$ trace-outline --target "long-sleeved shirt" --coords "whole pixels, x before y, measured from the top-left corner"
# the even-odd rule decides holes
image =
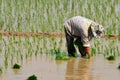
[[[91,38],[92,40],[93,34],[91,31],[93,31],[89,29],[92,29],[90,27],[91,23],[93,23],[98,24],[93,21],[89,19],[79,16],[74,16],[76,17],[73,17],[65,21],[64,26],[68,34],[73,37],[80,37],[81,38],[81,42],[82,42],[84,47],[89,47],[90,45],[89,41],[90,41]]]

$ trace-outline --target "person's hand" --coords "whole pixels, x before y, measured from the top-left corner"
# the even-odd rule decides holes
[[[86,55],[87,58],[90,58],[91,56],[91,54],[90,47],[84,47],[84,51]]]

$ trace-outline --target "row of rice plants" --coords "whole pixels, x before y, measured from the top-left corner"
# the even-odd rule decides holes
[[[31,58],[40,54],[46,53],[47,54],[56,54],[55,51],[59,49],[60,51],[64,51],[66,49],[65,46],[64,39],[60,39],[52,37],[49,38],[45,37],[40,37],[36,36],[32,37],[21,37],[11,36],[5,37],[3,36],[0,41],[1,41],[0,45],[1,50],[0,55],[1,53],[0,57],[2,57],[1,63],[2,61],[3,63],[4,64],[0,63],[0,67],[1,67],[0,69],[5,69],[15,64],[16,63],[23,65],[21,64],[23,63],[28,59],[33,59]]]
[[[64,20],[68,18],[73,16],[78,15],[84,16],[96,21],[97,22],[101,24],[105,27],[106,31],[105,33],[108,34],[120,34],[120,28],[117,26],[120,26],[119,19],[120,21],[120,8],[119,10],[120,5],[120,1],[118,0],[96,0],[98,1],[90,0],[64,0],[66,1],[62,0],[28,0],[30,1],[22,0],[0,0],[1,4],[0,2],[0,29],[9,31],[10,30],[18,31],[31,32],[51,32],[56,31],[58,32],[63,31],[62,25],[63,25]]]
[[[97,40],[93,40],[96,42],[91,46],[93,47],[92,50],[93,55],[99,54],[103,54],[105,57],[106,58],[110,56],[114,56],[115,57],[120,56],[120,54],[119,41],[117,40],[111,40],[104,38],[105,39]]]
[[[53,37],[48,38],[46,37],[40,37],[36,36],[32,37],[21,37],[11,36],[7,37],[2,37],[1,44],[0,42],[1,46],[0,46],[2,50],[0,54],[4,55],[2,56],[3,60],[3,65],[1,62],[0,65],[0,71],[3,72],[2,69],[5,69],[15,64],[16,63],[23,65],[21,64],[27,60],[27,59],[31,59],[34,56],[38,56],[36,55],[44,53],[49,54],[55,54],[57,57],[63,53],[64,53],[64,50],[66,53],[66,50],[65,39],[60,38],[60,39]],[[116,57],[120,55],[119,42],[118,40],[110,40],[106,41],[106,39],[101,39],[100,41],[98,40],[94,40],[94,43],[92,45],[92,54],[96,55],[97,54],[104,54],[105,58],[110,57],[108,56],[112,56]],[[67,58],[63,55],[65,58],[66,59],[68,59],[68,56]]]
[[[106,59],[109,60],[116,60],[117,57],[120,57],[120,48],[119,44],[120,44],[117,38],[117,40],[113,39],[115,40],[111,40],[104,38],[105,39],[98,40],[94,40],[95,42],[92,46],[92,50],[91,50],[93,55],[102,54],[103,54]],[[119,63],[117,68],[120,69],[120,65]]]
[[[66,53],[67,49],[66,51],[66,46],[65,39],[52,37],[51,38],[43,37],[33,36],[35,37],[20,37],[11,36],[7,37],[3,37],[1,40],[1,42],[0,45],[1,43],[0,49],[1,47],[1,52],[0,54],[5,56],[3,56],[4,64],[5,68],[7,68],[10,64],[13,65],[15,63],[22,63],[22,61],[24,61],[29,58],[31,58],[34,54],[36,57],[36,55],[44,53],[49,54],[58,54],[58,52],[60,53],[65,51]],[[110,40],[106,41],[106,39],[100,39],[100,41],[98,40],[94,40],[92,44],[92,53],[93,55],[100,54],[104,54],[105,58],[112,55],[113,56],[118,56],[120,55],[119,42],[118,40]]]

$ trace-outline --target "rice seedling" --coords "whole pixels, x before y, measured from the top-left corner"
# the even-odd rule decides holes
[[[60,52],[60,50],[58,48],[56,51],[55,49],[56,58],[54,59],[59,60],[69,60],[69,58],[66,54],[65,52]]]
[[[78,1],[80,0],[72,1],[74,0],[68,1],[53,0],[47,1],[48,0],[42,1],[43,0],[35,1],[27,1],[29,2],[22,0],[21,2],[17,1],[12,1],[12,4],[10,1],[4,0],[5,1],[1,1],[1,14],[0,16],[4,16],[2,17],[1,18],[1,22],[0,20],[2,26],[1,27],[2,30],[12,30],[16,31],[33,32],[41,32],[39,31],[48,32],[56,31],[59,32],[64,30],[59,26],[62,26],[63,21],[67,18],[75,15],[80,15],[85,16],[103,24],[105,27],[112,26],[108,28],[106,32],[108,34],[112,34],[114,33],[119,34],[119,31],[115,31],[120,29],[118,26],[120,25],[118,22],[119,20],[119,5],[118,7],[119,0],[114,1],[100,0],[93,2],[92,0],[86,1]],[[8,27],[5,26],[9,25],[8,26]],[[111,21],[112,18],[112,23]],[[106,3],[107,1],[107,5]],[[86,12],[87,10],[87,14]],[[10,6],[12,7],[9,7]],[[29,27],[26,27],[27,26]]]
[[[2,34],[0,34],[0,42],[2,39]]]
[[[92,48],[91,52],[92,50],[92,55],[96,55],[96,50],[97,49],[93,48]]]
[[[32,75],[30,76],[25,80],[38,80],[37,77],[38,76]]]
[[[65,53],[61,53],[61,55],[59,52],[57,55],[56,53],[56,58],[54,59],[59,60],[69,60],[69,58],[68,55],[67,57]]]
[[[0,74],[4,73],[3,72],[2,67],[0,67]]]
[[[106,58],[109,60],[115,60],[115,56],[111,55]]]
[[[20,0],[11,0],[13,1],[5,0],[1,0],[0,9],[0,30],[7,31],[31,32],[63,32],[64,29],[63,29],[62,25],[64,21],[65,20],[69,17],[75,16],[76,15],[80,15],[91,19],[103,25],[106,31],[105,32],[106,36],[108,34],[115,34],[120,35],[120,25],[119,21],[120,17],[119,2],[119,0],[109,0],[111,1],[105,0],[95,0],[97,1],[89,0],[40,0],[36,0],[38,1],[30,0],[28,1],[24,0],[18,1]],[[65,45],[63,46],[64,40],[63,42],[62,37],[60,40],[54,37],[49,36],[49,40],[43,36],[44,37],[38,36],[36,36],[32,37],[32,41],[29,37],[25,37],[23,38],[19,37],[19,38],[14,35],[12,37],[4,38],[0,33],[0,41],[2,41],[1,45],[0,46],[0,52],[2,55],[3,53],[5,58],[4,65],[7,68],[9,65],[9,61],[11,61],[11,64],[22,61],[20,60],[28,59],[28,58],[33,56],[33,54],[37,55],[37,54],[41,53],[55,54],[56,56],[55,60],[68,60],[69,58],[64,51]],[[94,40],[96,42],[93,44],[92,53],[93,55],[100,54],[104,54],[106,59],[106,57],[111,60],[116,58],[116,56],[120,56],[120,50],[119,45],[115,45],[117,44],[116,40],[112,42],[105,39],[100,41]],[[76,42],[75,43],[76,45],[80,45]],[[76,58],[79,55],[75,54]],[[120,40],[120,36],[119,35],[118,40]],[[114,55],[112,57],[108,56],[110,55]],[[4,48],[6,49],[4,51],[3,47]]]
[[[15,63],[12,68],[15,69],[20,69],[21,67],[19,64]]]
[[[118,66],[118,69],[120,69],[120,63]]]
[[[55,54],[55,50],[53,49],[49,49],[51,50],[47,50],[46,54],[53,54],[51,55]]]
[[[4,66],[7,70],[8,66],[8,60],[6,58],[4,62]]]

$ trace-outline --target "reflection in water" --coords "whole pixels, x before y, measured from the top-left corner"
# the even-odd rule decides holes
[[[80,58],[70,58],[70,60],[66,61],[59,60],[57,61],[55,60],[55,56],[47,55],[37,55],[39,56],[35,56],[31,59],[25,60],[23,64],[21,69],[18,71],[11,69],[11,67],[9,67],[5,72],[4,70],[4,74],[0,76],[0,80],[25,80],[30,76],[34,74],[37,76],[38,80],[120,80],[120,72],[117,68],[117,66],[120,62],[119,63],[120,59],[118,57],[116,61],[109,61],[105,59],[103,55],[95,56],[90,59]]]
[[[78,59],[73,58],[69,60],[67,65],[66,76],[66,80],[90,80],[91,76],[90,78],[90,70],[91,64],[90,60],[88,60],[84,58],[76,58]]]
[[[120,62],[120,58],[119,57],[114,61],[109,61],[105,59],[103,55],[101,55],[93,57],[92,61],[91,72],[92,76],[92,80],[97,80],[95,79],[100,80],[120,80],[120,72],[117,68],[117,67]]]

